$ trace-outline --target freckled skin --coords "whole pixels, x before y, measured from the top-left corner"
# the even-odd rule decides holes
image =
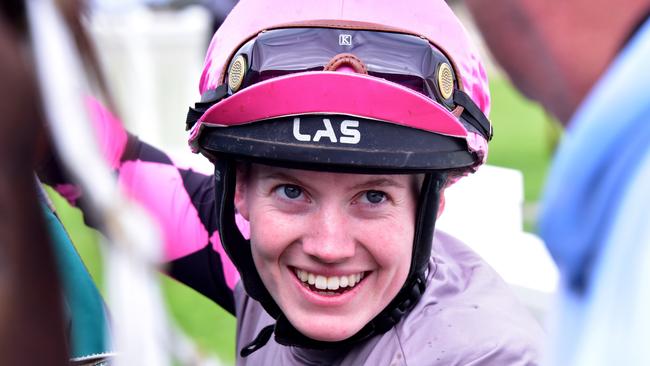
[[[267,289],[292,324],[306,336],[323,341],[339,341],[352,336],[388,305],[401,288],[407,277],[411,259],[417,201],[416,176],[406,175],[369,175],[316,172],[252,165],[246,174],[239,172],[235,200],[238,211],[250,222],[253,260]],[[291,268],[298,268],[317,273],[342,275],[363,272],[367,275],[347,300],[335,304],[314,302],[304,293]],[[292,187],[291,194],[296,193],[294,186],[300,189],[300,197],[288,197],[284,188],[288,185]],[[380,203],[373,202],[377,197],[382,198]]]

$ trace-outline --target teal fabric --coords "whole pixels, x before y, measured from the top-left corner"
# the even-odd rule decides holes
[[[65,303],[67,307],[69,319],[69,337],[71,357],[74,359],[87,357],[108,352],[107,321],[107,312],[102,298],[99,292],[58,217],[47,205],[43,204],[45,218],[55,252],[59,270],[63,285]]]

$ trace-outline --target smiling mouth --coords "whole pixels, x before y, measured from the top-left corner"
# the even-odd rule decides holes
[[[293,272],[303,285],[311,291],[317,294],[327,296],[334,296],[342,294],[349,291],[359,284],[365,278],[365,272],[341,276],[325,276],[312,273],[295,268],[293,268]]]

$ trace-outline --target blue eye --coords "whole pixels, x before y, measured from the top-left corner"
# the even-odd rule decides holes
[[[387,199],[386,194],[386,193],[379,191],[370,190],[370,191],[365,192],[364,196],[367,201],[373,204],[378,204],[383,202]]]
[[[280,187],[278,187],[278,191],[279,189],[283,195],[290,199],[295,199],[299,198],[302,194],[303,193],[301,188],[297,186],[293,185],[284,185]]]

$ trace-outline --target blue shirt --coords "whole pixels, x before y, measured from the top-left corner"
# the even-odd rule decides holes
[[[650,350],[647,346],[650,319],[646,309],[650,308],[649,273],[647,268],[650,259],[650,126],[650,20],[635,35],[594,88],[576,113],[555,157],[545,192],[540,222],[540,232],[562,273],[561,295],[553,338],[552,365],[573,365],[650,364]]]

